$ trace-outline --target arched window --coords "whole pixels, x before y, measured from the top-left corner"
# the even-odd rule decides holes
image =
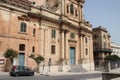
[[[106,36],[104,34],[103,38],[106,39]]]
[[[72,3],[70,6],[70,13],[73,14],[74,14],[74,7]]]

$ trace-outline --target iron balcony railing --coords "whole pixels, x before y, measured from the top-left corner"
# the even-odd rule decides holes
[[[112,53],[113,50],[108,48],[101,48],[97,49],[93,49],[95,50],[93,51],[98,53],[99,52],[108,53]]]

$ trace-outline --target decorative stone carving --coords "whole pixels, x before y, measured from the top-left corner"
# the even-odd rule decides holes
[[[46,0],[46,8],[50,10],[55,11],[60,7],[60,1],[62,0]]]

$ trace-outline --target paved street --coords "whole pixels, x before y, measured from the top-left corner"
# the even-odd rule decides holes
[[[0,80],[105,80],[109,78],[109,80],[112,80],[110,79],[115,80],[120,80],[120,76],[119,73],[120,75],[119,71],[118,73],[119,69],[116,69],[115,70],[109,73],[102,73],[99,71],[84,72],[72,73],[74,72],[50,72],[46,74],[44,74],[44,75],[39,73],[38,75],[36,72],[34,76],[28,76],[14,77],[9,76],[9,74],[5,72],[0,72]],[[115,71],[117,70],[117,72]]]
[[[90,74],[81,74],[67,75],[63,75],[59,76],[61,75],[57,76],[47,76],[41,75],[29,76],[15,77],[11,77],[8,75],[2,75],[0,76],[0,80],[97,80],[95,79],[100,80],[102,80],[101,76],[103,76],[99,73],[96,74],[94,73]]]

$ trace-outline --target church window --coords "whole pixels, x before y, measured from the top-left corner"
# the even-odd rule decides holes
[[[51,37],[54,38],[56,37],[56,30],[54,29],[52,29]]]
[[[74,14],[74,7],[72,3],[70,6],[70,13],[73,14]]]

